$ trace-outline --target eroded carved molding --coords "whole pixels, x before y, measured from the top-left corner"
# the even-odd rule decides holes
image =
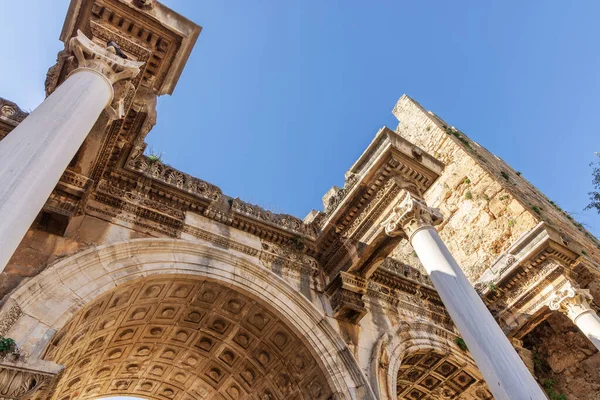
[[[548,307],[552,310],[559,311],[568,316],[574,323],[578,317],[587,312],[594,312],[588,301],[593,299],[588,289],[582,289],[570,281],[568,281],[567,284],[553,294],[549,301]]]
[[[122,119],[125,115],[125,99],[133,94],[135,88],[131,81],[140,71],[140,67],[145,63],[126,59],[116,54],[119,50],[114,46],[110,46],[103,48],[88,38],[79,30],[76,36],[72,38],[69,42],[68,48],[73,54],[77,63],[77,68],[72,71],[70,75],[85,70],[93,71],[103,76],[113,88],[113,96],[111,104],[107,106],[106,111],[111,119]]]
[[[367,291],[368,287],[368,281],[358,276],[348,272],[340,271],[338,275],[331,281],[325,290],[331,304],[333,314],[336,318],[353,323],[357,323],[367,312],[363,298]]]
[[[21,109],[17,104],[6,99],[0,98],[0,119],[12,121],[15,125],[23,121],[29,114]]]
[[[51,362],[40,360],[27,361],[2,359],[0,362],[0,399],[7,400],[15,400],[22,399],[34,393],[43,386],[48,384],[63,370],[62,366]]]
[[[439,209],[428,207],[423,200],[415,198],[409,191],[405,191],[404,196],[393,209],[389,217],[381,223],[384,228],[387,235],[393,237],[405,235],[409,238],[418,230],[427,227],[432,227],[440,224],[443,220],[443,216]]]
[[[15,323],[23,314],[21,309],[17,303],[9,299],[5,304],[0,311],[0,336],[5,336],[10,329]]]

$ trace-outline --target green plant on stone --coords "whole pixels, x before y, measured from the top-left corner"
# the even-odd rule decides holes
[[[483,196],[483,198],[487,201],[491,200],[490,199],[488,195],[484,193]]]
[[[488,289],[493,292],[499,291],[498,290],[498,286],[493,282],[489,282],[488,285]]]
[[[508,226],[511,227],[513,227],[515,224],[516,223],[514,219],[510,219],[508,222]]]
[[[455,340],[455,342],[460,349],[464,351],[468,351],[468,348],[465,342],[461,337],[457,337]]]
[[[538,214],[539,215],[541,215],[541,211],[540,207],[536,206],[532,206],[532,210]]]
[[[151,163],[162,162],[162,155],[160,154],[152,153],[148,155],[148,161]]]
[[[469,191],[468,190],[465,194],[465,198],[469,200],[473,198],[472,193]]]
[[[465,177],[464,183],[466,184],[470,184],[471,182],[471,180],[467,177],[466,179]]]
[[[581,251],[582,255],[586,256],[589,254],[584,250]]]
[[[522,172],[518,171],[516,173],[517,176],[521,176],[522,174]]]
[[[554,390],[555,382],[553,379],[547,379],[543,381],[543,386],[545,390],[548,394],[551,400],[567,400],[567,398],[565,394],[559,393]]]
[[[501,171],[501,175],[504,179],[508,181],[509,180],[509,176],[505,171]]]
[[[7,338],[0,336],[0,354],[5,355],[9,353],[16,353],[17,351],[17,347],[15,341],[11,338]]]
[[[158,162],[162,163],[162,160],[163,152],[157,152],[151,147],[150,146],[147,150],[147,155],[148,161],[152,164]]]
[[[454,130],[451,128],[446,128],[446,133],[454,136],[469,149],[472,150],[470,143],[470,142],[460,135],[458,131]]]

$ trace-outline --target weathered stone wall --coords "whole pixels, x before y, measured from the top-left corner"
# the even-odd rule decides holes
[[[482,147],[461,132],[452,128],[432,113],[425,111],[418,103],[404,95],[392,111],[399,121],[397,132],[410,141],[446,164],[443,174],[425,194],[425,198],[431,206],[440,208],[446,220],[439,228],[441,236],[470,279],[475,282],[496,258],[522,235],[542,221],[561,232],[572,251],[587,257],[596,265],[600,265],[600,243],[578,223],[560,209],[505,162]],[[395,250],[395,257],[404,262],[415,264],[416,258],[405,241]]]
[[[553,391],[557,400],[562,393],[570,400],[594,400],[600,398],[600,355],[589,340],[580,332],[566,316],[556,312],[527,336],[525,345],[530,347],[534,354],[535,373],[540,383],[549,391]]]

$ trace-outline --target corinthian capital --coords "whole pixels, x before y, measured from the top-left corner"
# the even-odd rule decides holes
[[[592,297],[588,290],[579,288],[570,282],[568,282],[567,285],[556,291],[552,296],[548,305],[551,310],[559,311],[565,314],[574,322],[581,314],[588,312],[593,311],[589,304],[588,300],[592,300]]]
[[[113,46],[103,47],[95,43],[78,30],[77,35],[70,40],[68,47],[75,57],[77,64],[77,68],[70,73],[72,74],[86,70],[95,72],[104,77],[113,89],[112,101],[106,110],[112,119],[116,119],[123,118],[125,111],[124,102],[129,93],[135,89],[130,81],[140,72],[140,67],[145,63],[129,60],[117,54],[117,49]]]
[[[404,197],[393,209],[391,214],[382,224],[387,235],[393,237],[401,235],[405,235],[410,239],[417,230],[426,227],[432,227],[439,224],[443,221],[443,217],[439,209],[428,207],[425,202],[412,196],[407,190]]]

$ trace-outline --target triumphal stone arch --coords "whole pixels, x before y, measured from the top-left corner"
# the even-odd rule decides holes
[[[323,207],[302,218],[273,212],[222,192],[219,187],[176,169],[145,153],[145,138],[156,122],[156,98],[173,91],[202,28],[155,0],[72,0],[60,36],[65,46],[46,77],[46,100],[31,114],[0,98],[0,294],[0,398],[74,400],[120,395],[154,400],[427,399],[502,400],[560,398],[587,400],[600,398],[600,321],[598,317],[600,242],[502,160],[405,95],[393,108],[399,126],[368,133],[374,139],[346,173],[343,187],[334,187],[323,196]]]

